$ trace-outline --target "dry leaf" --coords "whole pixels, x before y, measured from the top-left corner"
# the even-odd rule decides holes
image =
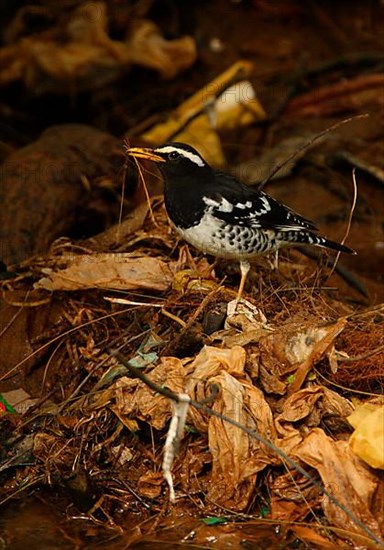
[[[366,403],[359,406],[347,419],[355,429],[349,441],[349,445],[353,452],[373,468],[384,469],[384,405],[375,405],[370,403]]]
[[[147,498],[152,499],[159,497],[162,491],[162,484],[164,480],[162,472],[149,472],[141,476],[138,481],[137,489],[139,493]]]
[[[278,377],[289,372],[295,372],[293,381],[288,387],[289,392],[293,393],[301,388],[310,369],[318,361],[332,348],[336,337],[343,329],[346,323],[345,319],[340,319],[334,324],[320,327],[311,322],[305,324],[294,322],[287,323],[278,329],[262,337],[259,344],[261,353],[260,363],[271,376]],[[269,379],[261,380],[266,386],[268,392],[272,390]],[[284,394],[284,387],[279,384],[277,394]]]
[[[273,330],[267,323],[267,319],[261,310],[246,300],[241,300],[237,305],[234,299],[227,306],[227,315],[224,326],[224,330],[218,331],[215,335],[215,340],[219,340],[223,343],[225,347],[231,348],[236,345],[239,346],[244,346],[250,343],[257,343]]]
[[[116,251],[116,245],[121,243],[125,244],[130,237],[141,229],[149,210],[149,206],[147,202],[143,202],[125,217],[123,221],[116,224],[97,235],[95,235],[84,241],[83,241],[82,245],[96,251],[97,250],[103,251],[112,249]]]
[[[336,415],[346,418],[353,410],[353,406],[351,402],[335,392],[323,386],[313,386],[313,387],[302,389],[291,396],[285,401],[282,413],[277,417],[278,421],[296,422],[309,417],[313,412],[316,405],[320,412],[319,422],[321,420],[321,416],[325,414]]]
[[[317,532],[315,528],[303,525],[292,525],[292,530],[298,538],[306,543],[308,548],[318,549],[333,550],[335,549],[335,542],[325,538]],[[337,541],[337,548],[347,549],[350,550],[350,545],[346,544],[341,541]]]
[[[231,349],[221,349],[209,346],[205,346],[190,365],[190,370],[191,374],[186,382],[185,391],[191,398],[197,401],[202,401],[211,395],[211,384],[210,380],[224,370],[232,374],[236,374],[240,376],[244,373],[245,357],[246,357],[245,350],[239,346],[235,346]],[[196,429],[202,432],[208,432],[208,419],[201,411],[191,409],[191,414]]]
[[[134,63],[152,68],[156,70],[165,78],[173,78],[180,72],[191,66],[195,62],[197,55],[195,41],[190,37],[184,37],[170,41],[165,39],[160,33],[159,29],[152,21],[146,20],[139,20],[134,26],[133,31],[126,46],[131,64]]]
[[[357,518],[373,532],[380,537],[380,530],[378,519],[372,514],[371,509],[372,500],[379,483],[379,479],[354,455],[345,441],[334,441],[319,428],[315,428],[307,436],[303,442],[295,451],[296,457],[300,459],[318,471],[325,488]],[[322,505],[327,518],[330,524],[363,535],[367,535],[344,512],[324,495]]]
[[[260,384],[265,392],[268,394],[283,395],[286,393],[286,388],[287,384],[283,382],[272,373],[271,373],[261,364],[259,369],[260,379]]]
[[[212,455],[212,484],[208,495],[210,500],[223,506],[240,510],[245,509],[254,490],[256,482],[256,474],[274,459],[273,454],[256,440],[238,428],[216,417],[210,417],[208,424],[208,434],[209,448]],[[250,384],[238,381],[226,371],[209,380],[220,388],[220,392],[216,399],[212,408],[217,412],[231,418],[241,424],[255,430],[269,440],[274,439],[275,435],[271,411],[263,396],[262,392]]]
[[[20,388],[6,392],[2,392],[2,397],[11,405],[14,410],[20,414],[24,414],[27,410],[38,402],[38,399],[33,399],[23,388]]]
[[[57,260],[53,260],[52,267],[45,267],[41,270],[46,276],[35,283],[34,288],[43,288],[51,291],[60,290],[76,290],[90,288],[115,289],[123,290],[142,289],[160,291],[166,291],[172,284],[173,274],[171,269],[172,263],[163,261],[158,258],[147,256],[139,256],[129,253],[98,253],[87,255],[63,255]]]
[[[296,448],[301,444],[308,426],[318,426],[321,420],[324,415],[334,415],[346,418],[353,411],[353,406],[350,401],[344,398],[335,392],[323,386],[314,386],[314,387],[302,389],[289,397],[284,403],[282,412],[275,419],[275,423],[276,429],[281,439],[279,441],[279,447],[288,454],[295,452]],[[292,424],[298,422],[303,422],[303,430],[300,430],[300,426]]]
[[[5,47],[0,50],[0,87],[19,80],[34,93],[58,93],[89,90],[94,90],[112,82],[118,78],[134,63],[155,69],[165,78],[171,78],[194,63],[197,55],[195,42],[190,36],[169,41],[164,39],[153,22],[144,19],[136,21],[124,41],[112,40],[108,34],[108,21],[107,6],[105,2],[98,1],[78,6],[71,14],[67,23],[63,25],[59,24],[55,27],[39,34],[24,37],[14,44]]]
[[[171,403],[169,399],[163,396],[155,394],[151,389],[142,382],[137,379],[122,377],[109,389],[115,396],[115,404],[111,408],[120,418],[124,417],[143,420],[151,424],[154,428],[159,429],[163,428],[171,416]],[[184,391],[184,384],[186,372],[185,368],[179,359],[171,357],[163,357],[159,365],[147,373],[151,380],[160,387],[165,386],[176,393],[180,393]]]
[[[347,323],[345,319],[341,318],[335,323],[321,328],[317,327],[313,327],[304,333],[300,334],[296,342],[288,341],[286,351],[288,357],[291,353],[295,357],[302,359],[296,371],[294,380],[289,389],[290,394],[296,392],[303,384],[308,373],[312,367],[317,362],[333,347],[335,339],[342,331]]]
[[[200,353],[190,366],[191,371],[186,384],[186,391],[193,399],[201,400],[209,396],[212,385],[220,389],[214,401],[212,407],[215,411],[229,417],[243,425],[256,430],[268,440],[273,440],[276,434],[271,411],[261,391],[248,382],[244,371],[246,355],[243,348],[235,346],[231,349],[219,349],[206,346]],[[258,441],[236,427],[216,417],[207,417],[199,411],[192,408],[189,415],[195,427],[201,431],[208,431],[209,450],[212,456],[212,480],[209,493],[209,499],[221,505],[239,510],[244,509],[247,505],[255,487],[257,472],[276,459],[270,450],[265,448]]]
[[[303,506],[303,494],[300,494],[300,502],[295,502],[288,500],[284,498],[276,497],[272,493],[270,503],[270,515],[271,519],[278,521],[287,522],[295,522],[304,521],[304,520],[308,514],[308,508],[305,506]]]

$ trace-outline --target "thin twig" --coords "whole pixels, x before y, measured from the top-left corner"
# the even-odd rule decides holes
[[[55,342],[68,335],[80,330],[85,327],[106,319],[121,315],[131,310],[131,308],[124,308],[122,310],[104,315],[86,322],[80,325],[67,330],[50,340],[32,352],[21,360],[13,367],[6,372],[0,377],[0,381],[4,380],[11,376],[11,374],[32,358],[50,346]]]
[[[353,199],[349,215],[348,220],[346,231],[341,243],[343,246],[349,234],[352,222],[353,215],[356,207],[358,192],[357,188],[356,175],[356,168],[353,168],[352,173],[353,186],[354,190]],[[338,251],[335,258],[334,263],[329,274],[326,276],[325,283],[332,275],[336,267],[342,251]]]
[[[142,306],[158,308],[163,308],[164,304],[162,303],[144,302],[135,301],[123,298],[104,296],[104,300],[109,301],[109,302],[118,304],[134,306]]]
[[[162,314],[169,318],[173,320],[183,327],[183,329],[184,331],[187,323],[177,316],[171,313],[164,308],[163,308],[160,310]]]
[[[145,182],[144,173],[143,175],[143,170],[137,158],[133,159],[139,174],[139,177],[143,186],[143,187],[147,202],[151,218],[155,226],[158,227],[158,224],[155,218],[154,213],[152,207],[151,200],[147,186]],[[130,147],[130,144],[127,138],[125,138],[123,142],[124,147],[127,151]]]
[[[371,74],[359,76],[349,80],[345,80],[316,89],[295,98],[288,104],[284,114],[295,115],[299,112],[302,116],[306,114],[319,114],[319,108],[323,104],[328,104],[331,100],[344,96],[353,94],[370,89],[378,88],[382,88],[384,81],[384,73]]]
[[[127,159],[124,164],[123,171],[122,183],[121,188],[121,197],[119,209],[118,225],[116,233],[116,240],[119,244],[120,242],[120,229],[122,222],[123,212],[124,202],[125,192],[125,188],[127,169],[128,164]]]
[[[368,297],[368,292],[362,282],[358,279],[354,273],[353,273],[341,263],[338,263],[335,268],[335,272],[352,288],[357,291],[366,298]],[[318,260],[321,254],[315,248],[309,249],[311,248],[302,247],[304,248],[298,248],[295,250],[308,257],[312,259]],[[326,267],[329,267],[334,264],[330,258],[325,258],[324,262]]]
[[[219,286],[219,287],[215,288],[206,295],[191,317],[187,321],[183,330],[179,335],[180,337],[187,330],[191,328],[191,327],[199,316],[204,310],[208,304],[212,301],[214,297],[223,287]]]
[[[19,306],[19,308],[9,321],[0,332],[0,339],[12,325],[23,310],[23,306]],[[29,295],[29,291],[28,289],[25,299],[27,299],[28,293]]]
[[[315,367],[313,367],[313,370],[316,374],[318,376],[329,384],[343,391],[360,395],[363,395],[374,398],[379,396],[381,394],[377,394],[372,392],[365,392],[367,391],[352,389],[354,388],[344,386],[333,381],[325,376]],[[339,357],[337,361],[340,361]]]
[[[353,357],[342,357],[338,358],[338,361],[348,363],[356,362],[367,359],[368,358],[381,352],[384,351],[384,345],[382,345],[372,350],[371,350],[363,354],[358,355]]]
[[[258,187],[259,190],[263,189],[268,182],[285,166],[290,162],[301,152],[309,148],[312,144],[320,139],[327,134],[333,131],[341,126],[350,122],[357,119],[365,118],[370,115],[366,113],[348,118],[334,124],[318,134],[312,138],[306,143],[299,147],[295,152],[290,155],[281,163],[277,165],[267,177],[261,183]]]

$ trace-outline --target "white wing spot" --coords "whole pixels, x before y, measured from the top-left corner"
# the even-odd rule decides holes
[[[262,212],[266,213],[271,210],[271,206],[269,201],[268,200],[265,196],[261,196],[260,198],[264,206],[264,208],[259,211]]]
[[[207,197],[203,197],[203,202],[208,206],[215,207],[219,207],[220,204],[221,203],[211,198]]]
[[[234,208],[233,204],[223,197],[222,196],[220,201],[207,197],[203,197],[203,202],[208,206],[210,206],[217,209],[222,212],[228,212],[226,213],[232,212],[233,208]]]

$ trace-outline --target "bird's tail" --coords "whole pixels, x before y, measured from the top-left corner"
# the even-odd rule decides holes
[[[277,235],[280,246],[289,246],[294,244],[301,245],[313,245],[345,253],[356,254],[354,250],[344,245],[326,238],[311,231],[306,230],[289,228],[289,230],[281,230]]]
[[[344,245],[339,243],[317,235],[314,235],[316,239],[314,243],[312,244],[315,244],[321,247],[330,249],[345,253],[352,254],[357,254],[356,251]]]

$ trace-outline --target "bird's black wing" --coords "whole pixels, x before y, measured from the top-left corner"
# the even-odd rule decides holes
[[[313,222],[303,217],[264,192],[255,190],[242,183],[233,176],[220,172],[216,174],[215,184],[206,189],[204,202],[211,207],[212,214],[228,223],[243,226],[249,226],[266,230],[270,229],[279,230],[301,229],[318,230]]]

